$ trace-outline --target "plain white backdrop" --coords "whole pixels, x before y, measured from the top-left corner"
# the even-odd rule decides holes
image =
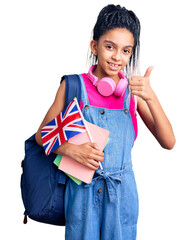
[[[139,134],[133,149],[133,163],[139,195],[140,208],[138,226],[138,240],[185,240],[196,240],[196,196],[195,192],[196,176],[195,136],[196,132],[195,95],[195,67],[196,43],[195,25],[196,19],[194,1],[167,0],[163,1],[149,0],[120,0],[116,1],[100,0],[71,1],[61,0],[52,1],[48,0],[8,0],[0,2],[0,72],[1,136],[0,212],[1,224],[0,239],[48,239],[64,239],[64,227],[57,227],[39,223],[29,220],[28,225],[23,225],[23,207],[20,190],[20,180],[21,170],[20,163],[24,156],[24,140],[35,133],[47,111],[54,99],[62,74],[82,73],[87,71],[86,58],[92,30],[99,12],[104,6],[110,3],[119,4],[133,10],[139,18],[141,23],[141,71],[143,75],[149,65],[154,65],[154,69],[151,75],[151,85],[158,97],[173,127],[176,138],[175,148],[171,151],[162,149],[158,143],[147,129],[138,116]]]

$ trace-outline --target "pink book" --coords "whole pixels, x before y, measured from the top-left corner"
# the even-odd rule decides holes
[[[93,170],[85,166],[73,159],[67,156],[63,156],[59,165],[59,169],[73,176],[86,183],[91,183],[95,170]],[[86,121],[85,121],[88,129],[94,143],[95,141],[102,152],[107,142],[109,134],[109,131],[105,129]],[[91,142],[88,134],[87,131],[82,133],[81,133],[69,139],[68,142],[79,145],[87,142]]]

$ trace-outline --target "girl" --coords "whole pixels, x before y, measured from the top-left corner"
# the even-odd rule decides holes
[[[137,133],[136,117],[134,113],[134,95],[137,100],[137,111],[148,128],[158,141],[163,148],[172,149],[175,143],[175,138],[169,121],[164,113],[156,95],[152,89],[149,82],[152,67],[148,68],[144,76],[133,76],[138,67],[138,63],[140,42],[140,22],[134,13],[118,5],[109,5],[102,9],[97,19],[93,32],[93,39],[90,43],[91,55],[94,65],[90,68],[89,73],[80,75],[81,85],[81,101],[80,105],[85,119],[110,131],[110,140],[104,150],[104,153],[100,151],[95,143],[88,143],[76,145],[66,142],[59,147],[55,152],[61,155],[66,155],[71,157],[82,164],[92,169],[96,170],[91,184],[83,184],[79,186],[69,178],[68,180],[65,192],[65,200],[66,240],[123,240],[127,239],[132,240],[136,239],[136,235],[138,215],[138,197],[134,174],[132,168],[131,152]],[[37,142],[42,146],[40,129],[61,112],[64,108],[66,82],[63,80],[57,92],[54,102],[45,117],[37,132],[36,137]],[[132,78],[128,81],[122,71],[123,69],[126,74],[132,73]],[[99,162],[102,162],[103,170],[99,169]],[[110,85],[113,89],[112,92],[108,93]]]

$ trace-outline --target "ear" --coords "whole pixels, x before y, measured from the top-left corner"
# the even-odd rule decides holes
[[[91,40],[90,45],[91,50],[94,56],[97,56],[97,41],[93,40]]]

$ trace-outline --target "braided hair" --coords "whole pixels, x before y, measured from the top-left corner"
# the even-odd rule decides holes
[[[94,40],[98,41],[100,37],[106,33],[108,31],[117,28],[124,28],[130,31],[133,35],[134,39],[134,43],[133,52],[129,62],[126,67],[125,70],[125,74],[129,76],[129,73],[134,71],[135,72],[139,71],[139,65],[140,37],[140,24],[139,20],[133,11],[130,10],[130,11],[125,8],[118,5],[109,4],[101,10],[98,16],[97,21],[94,27],[93,32],[93,40]],[[97,56],[95,56],[91,53],[89,57],[90,63],[92,65],[97,63]]]

